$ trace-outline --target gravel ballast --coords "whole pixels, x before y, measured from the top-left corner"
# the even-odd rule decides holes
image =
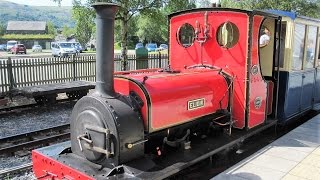
[[[28,132],[35,131],[63,124],[70,123],[69,117],[70,117],[75,101],[69,102],[63,102],[51,105],[42,106],[13,113],[0,115],[0,138]],[[0,157],[0,170],[2,170],[17,166],[31,162],[31,154],[23,156]],[[20,180],[31,179],[35,179],[32,171],[18,176],[8,177],[9,179]]]

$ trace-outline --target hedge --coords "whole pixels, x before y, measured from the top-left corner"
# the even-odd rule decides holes
[[[9,40],[37,40],[35,39],[43,40],[45,39],[50,40],[54,39],[55,36],[52,34],[6,34],[2,36],[0,36],[0,39]]]

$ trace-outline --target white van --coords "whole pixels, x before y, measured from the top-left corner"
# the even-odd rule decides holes
[[[12,40],[8,41],[7,42],[7,51],[10,51],[13,46],[14,48],[14,45],[18,44],[18,41]]]
[[[72,42],[54,42],[51,44],[52,54],[55,57],[65,57],[69,55],[75,55],[77,51],[76,50],[74,47]]]

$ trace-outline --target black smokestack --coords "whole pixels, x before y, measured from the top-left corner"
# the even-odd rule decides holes
[[[114,25],[115,17],[118,7],[116,4],[100,2],[95,3],[91,5],[96,11],[96,89],[98,94],[105,96],[112,96],[115,94],[114,87],[114,81],[113,77],[114,71]]]

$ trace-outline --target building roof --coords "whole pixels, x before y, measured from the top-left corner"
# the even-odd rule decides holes
[[[14,30],[29,31],[33,31],[38,30],[36,31],[46,30],[46,25],[48,24],[44,21],[8,21],[7,31],[8,30]]]

